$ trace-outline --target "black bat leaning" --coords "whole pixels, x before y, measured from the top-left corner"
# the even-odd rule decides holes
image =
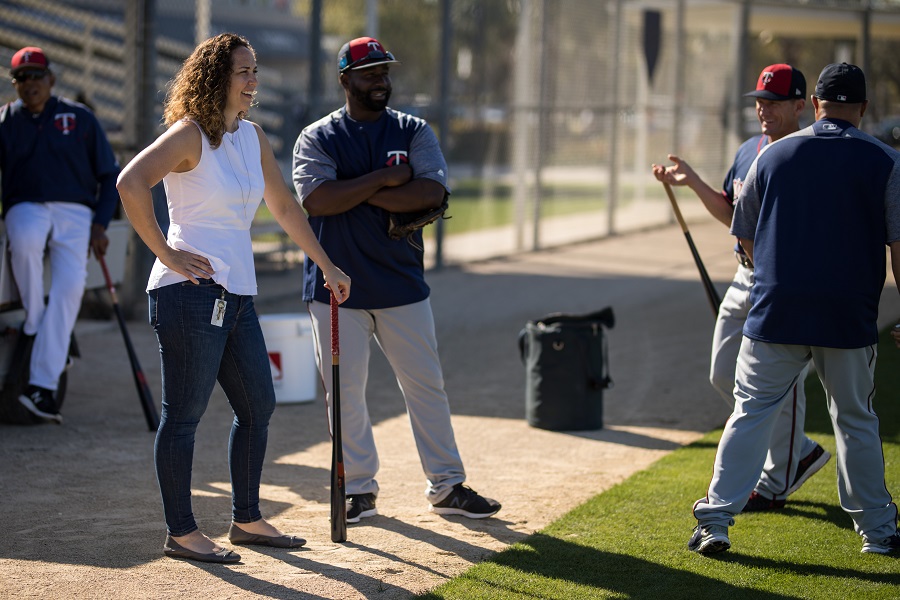
[[[331,541],[336,542],[345,542],[347,533],[346,496],[340,413],[339,334],[338,302],[332,294],[330,301],[331,317],[332,386],[332,453],[331,476],[331,503],[330,507],[331,523]]]
[[[716,318],[721,301],[717,291],[707,272],[700,256],[693,241],[690,233],[678,206],[673,191],[668,183],[662,182],[670,201],[677,220],[683,232],[692,254],[694,260],[699,272],[709,302],[715,318]]]
[[[131,341],[119,303],[115,287],[111,279],[104,257],[98,254],[97,259],[102,269],[108,290],[111,296],[114,311],[124,340],[137,390],[149,431],[156,432],[159,426],[159,417],[144,373],[140,365]]]

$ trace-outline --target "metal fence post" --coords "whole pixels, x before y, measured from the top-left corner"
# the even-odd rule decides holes
[[[124,15],[126,47],[132,51],[124,54],[132,61],[127,72],[132,74],[124,84],[133,91],[128,95],[134,99],[129,108],[133,115],[125,120],[130,134],[127,139],[128,161],[150,142],[154,133],[156,63],[155,58],[155,38],[156,0],[137,0],[125,3]],[[123,312],[127,318],[135,318],[137,311],[136,307],[144,296],[144,288],[152,263],[155,258],[136,233],[132,233],[126,267],[126,277],[121,286]]]
[[[438,127],[440,135],[440,141],[445,151],[448,147],[449,131],[449,121],[451,85],[450,76],[450,58],[452,50],[452,29],[451,6],[452,0],[441,0],[441,14],[442,24],[441,33],[439,94],[440,98]],[[438,219],[436,223],[434,269],[439,271],[443,266],[443,245],[445,229],[443,219]]]

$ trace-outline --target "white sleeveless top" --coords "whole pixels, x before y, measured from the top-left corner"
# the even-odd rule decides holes
[[[214,270],[213,279],[231,293],[242,295],[256,295],[257,289],[253,256],[249,230],[254,215],[263,197],[265,187],[258,134],[252,123],[239,120],[238,130],[232,134],[226,132],[219,147],[212,149],[208,139],[201,129],[202,149],[200,162],[193,170],[182,173],[170,172],[163,180],[166,193],[170,224],[166,241],[170,247],[191,252],[206,257]],[[147,287],[147,291],[186,280],[186,277],[168,268],[157,258],[153,266]]]

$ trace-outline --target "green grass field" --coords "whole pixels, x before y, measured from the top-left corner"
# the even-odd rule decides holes
[[[567,599],[614,598],[666,600],[673,599],[895,599],[900,598],[900,557],[860,553],[862,539],[854,532],[851,520],[838,506],[834,458],[790,498],[784,511],[739,515],[729,533],[733,549],[707,558],[688,551],[685,546],[696,523],[691,514],[692,502],[705,494],[721,429],[673,453],[562,517],[544,530],[507,549],[420,598],[435,599],[493,599],[518,598]],[[888,485],[895,495],[900,487],[900,352],[884,332],[880,343],[875,408],[880,416]],[[835,455],[835,442],[821,386],[813,374],[807,382],[807,433]]]
[[[488,182],[480,180],[462,180],[454,186],[447,215],[452,218],[444,222],[448,234],[462,233],[482,229],[507,225],[513,222],[514,216],[513,190],[509,185],[503,184],[488,186]],[[541,217],[549,217],[601,210],[606,206],[607,191],[603,187],[584,185],[567,185],[545,188],[542,196]],[[533,208],[530,203],[526,208],[526,219],[531,219]],[[433,228],[428,228],[425,235],[433,235]]]

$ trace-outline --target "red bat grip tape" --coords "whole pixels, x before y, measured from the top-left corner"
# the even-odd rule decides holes
[[[330,296],[331,322],[330,324],[331,328],[331,351],[333,358],[339,356],[340,352],[339,347],[338,307],[338,302],[332,293]]]

